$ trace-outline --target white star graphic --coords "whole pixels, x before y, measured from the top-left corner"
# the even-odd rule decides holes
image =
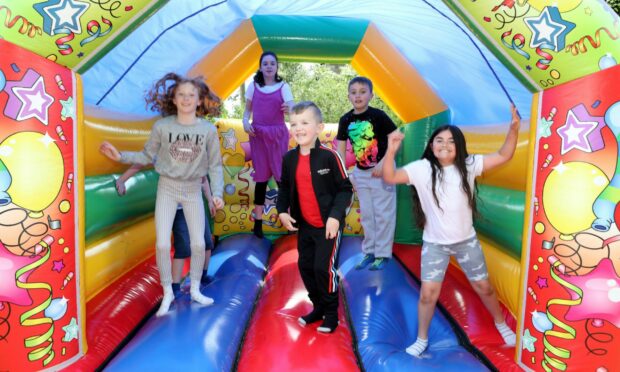
[[[227,131],[221,133],[223,141],[223,145],[224,149],[226,149],[235,150],[236,144],[238,140],[237,139],[233,128],[231,128]]]
[[[77,34],[81,34],[82,32],[81,28],[80,17],[86,12],[90,5],[91,4],[70,0],[62,0],[57,4],[43,8],[44,12],[49,16],[52,21],[50,33],[52,35],[56,34],[57,29],[65,28]]]
[[[562,155],[573,149],[578,149],[587,152],[592,152],[591,143],[586,139],[590,133],[595,130],[598,125],[598,122],[592,121],[580,121],[573,111],[574,110],[569,110],[567,115],[566,124],[558,129],[557,132],[560,136],[562,140],[561,153]]]
[[[50,147],[48,146],[56,141],[46,132],[44,136],[38,140],[41,141],[46,147]]]
[[[31,118],[36,118],[41,121],[44,125],[48,125],[48,109],[54,101],[54,98],[45,91],[45,87],[43,77],[39,76],[32,87],[14,87],[13,92],[15,95],[23,104],[15,120],[21,121]]]

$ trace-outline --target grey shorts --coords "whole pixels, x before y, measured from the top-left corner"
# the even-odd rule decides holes
[[[431,243],[424,241],[422,246],[421,267],[421,281],[442,282],[450,260],[450,256],[454,255],[463,270],[470,281],[476,281],[488,279],[488,273],[483,253],[478,238],[475,236],[467,240],[449,245]]]

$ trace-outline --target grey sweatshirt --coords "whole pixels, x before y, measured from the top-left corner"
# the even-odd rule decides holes
[[[139,164],[143,165],[154,164],[156,170],[160,175],[175,179],[186,180],[200,179],[208,173],[213,196],[222,198],[224,182],[222,168],[222,160],[217,130],[214,125],[202,118],[197,118],[195,124],[189,125],[182,125],[177,122],[175,114],[157,120],[152,129],[149,139],[141,152],[131,152],[125,151],[121,152],[121,162],[129,164]]]

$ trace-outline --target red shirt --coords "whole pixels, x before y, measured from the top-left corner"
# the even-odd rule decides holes
[[[300,207],[302,216],[306,222],[315,227],[324,227],[324,225],[312,183],[310,165],[310,155],[302,155],[300,152],[295,178]]]

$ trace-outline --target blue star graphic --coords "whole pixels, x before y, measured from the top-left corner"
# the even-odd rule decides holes
[[[67,326],[63,326],[62,328],[65,332],[65,334],[62,340],[65,342],[68,342],[74,339],[78,339],[79,327],[77,323],[76,318],[72,317],[70,322]]]
[[[87,10],[90,4],[72,0],[47,0],[47,1],[39,3],[33,5],[33,7],[43,18],[43,31],[50,35],[53,35],[63,29],[78,34],[82,33],[80,18]]]
[[[278,193],[277,189],[271,189],[266,192],[266,195],[264,209],[263,215],[268,215],[273,208],[275,208]]]
[[[535,352],[536,349],[535,344],[536,340],[537,342],[537,338],[532,336],[529,330],[530,329],[526,329],[523,335],[522,340],[522,349],[526,349],[530,352]]]
[[[550,6],[546,6],[538,17],[534,17],[524,18],[524,21],[529,29],[532,31],[532,38],[530,41],[530,47],[533,48],[541,47],[550,49],[557,51],[564,49],[566,37],[575,27],[574,23],[563,20],[560,13],[556,7]]]

